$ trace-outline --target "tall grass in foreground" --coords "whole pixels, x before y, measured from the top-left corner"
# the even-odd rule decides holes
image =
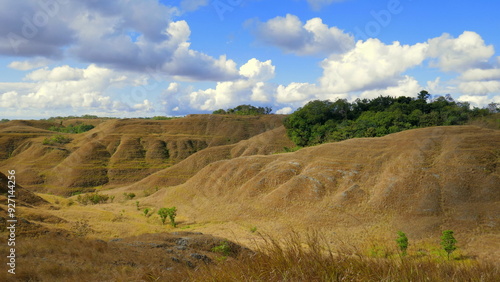
[[[254,255],[226,262],[213,266],[207,266],[191,272],[186,273],[187,281],[500,281],[500,268],[495,264],[464,259],[460,260],[448,261],[430,256],[413,255],[409,254],[405,256],[397,255],[387,258],[380,257],[376,258],[368,256],[354,246],[340,246],[335,250],[317,233],[307,234],[304,239],[297,233],[292,233],[282,240],[278,240],[269,236],[263,236],[264,243]]]
[[[213,263],[203,264],[194,269],[182,264],[172,262],[169,254],[161,248],[143,248],[133,247],[126,244],[119,245],[83,238],[77,238],[42,236],[25,240],[17,249],[19,257],[19,272],[14,276],[6,276],[6,272],[0,274],[0,281],[201,281],[205,282],[210,281],[500,281],[500,267],[494,263],[461,258],[448,261],[446,257],[433,254],[420,254],[409,251],[406,256],[401,256],[396,252],[387,256],[375,256],[367,254],[363,248],[342,243],[332,246],[318,233],[305,234],[292,233],[279,238],[263,235],[258,243],[255,252],[244,252],[237,258],[228,257],[219,252],[213,252]]]

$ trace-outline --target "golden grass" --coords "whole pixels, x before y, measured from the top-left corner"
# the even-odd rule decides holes
[[[402,257],[392,247],[382,246],[393,253],[389,256],[380,256],[368,255],[357,246],[346,244],[331,244],[319,232],[310,232],[303,234],[292,232],[278,237],[267,235],[260,235],[254,245],[255,252],[242,252],[237,258],[227,258],[221,253],[213,253],[214,260],[208,264],[201,264],[194,268],[171,262],[169,254],[160,248],[154,249],[137,246],[138,244],[116,244],[93,239],[54,236],[41,236],[22,241],[17,249],[19,257],[17,273],[15,277],[17,281],[247,281],[486,281],[500,281],[500,267],[488,261],[479,261],[462,256],[449,261],[440,254],[409,251],[408,256]],[[197,247],[210,251],[212,245]],[[3,282],[8,276],[3,272],[0,276]]]

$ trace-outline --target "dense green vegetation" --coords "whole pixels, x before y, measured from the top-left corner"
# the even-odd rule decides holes
[[[94,128],[94,126],[92,125],[86,124],[80,123],[82,124],[77,124],[75,125],[71,124],[67,126],[53,126],[49,128],[49,130],[58,132],[67,133],[81,133],[86,132]]]
[[[214,111],[213,114],[227,114],[246,115],[258,115],[269,114],[273,111],[271,107],[257,107],[249,105],[240,105],[234,108],[225,110],[221,109]]]
[[[498,108],[488,109],[471,108],[469,103],[456,102],[448,95],[436,98],[429,102],[430,94],[426,91],[421,91],[417,98],[405,97],[385,97],[381,96],[372,100],[366,99],[358,99],[351,103],[341,98],[335,102],[315,100],[310,102],[286,118],[284,122],[289,138],[299,146],[309,146],[331,141],[339,141],[352,138],[367,137],[378,137],[405,130],[423,127],[447,125],[459,125],[467,123],[471,118],[486,116],[493,112],[498,111]]]

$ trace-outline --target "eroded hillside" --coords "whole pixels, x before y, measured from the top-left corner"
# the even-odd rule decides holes
[[[233,144],[259,134],[282,126],[282,116],[277,115],[232,117],[219,115],[192,115],[184,118],[161,121],[137,119],[103,120],[88,120],[97,127],[83,134],[63,134],[47,130],[55,124],[48,121],[12,121],[0,125],[0,169],[15,169],[22,178],[23,185],[35,191],[42,191],[68,195],[73,191],[105,185],[110,186],[129,184],[136,182],[151,174],[169,167],[204,149]],[[68,143],[46,142],[58,134],[70,139]],[[64,123],[83,122],[80,120],[70,121]]]
[[[204,222],[232,221],[265,226],[275,231],[292,226],[299,229],[322,228],[356,234],[390,234],[401,228],[418,239],[438,234],[443,228],[474,235],[494,236],[497,248],[499,243],[500,219],[500,131],[470,126],[436,127],[408,131],[377,138],[355,139],[306,148],[293,153],[266,155],[244,156],[209,164],[182,185],[164,189],[143,202],[153,205],[175,205],[192,220]]]

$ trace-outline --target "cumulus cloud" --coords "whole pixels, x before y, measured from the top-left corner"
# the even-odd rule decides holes
[[[494,54],[494,48],[491,44],[487,46],[481,36],[474,32],[466,31],[457,38],[454,38],[450,35],[446,33],[439,37],[428,40],[429,47],[428,52],[428,56],[436,59],[431,62],[431,66],[439,68],[444,71],[464,71],[473,68],[484,67],[488,61]]]
[[[267,82],[274,77],[275,69],[270,60],[263,62],[253,58],[239,68],[239,79],[232,81],[227,81],[217,82],[215,88],[202,89],[185,94],[183,98],[179,98],[179,93],[187,93],[176,83],[170,85],[163,95],[164,103],[170,110],[178,108],[181,110],[186,107],[204,111],[212,111],[222,108],[226,108],[251,101],[257,104],[262,103],[270,102],[275,88]],[[179,99],[182,102],[176,103],[171,100]]]
[[[496,95],[498,96],[489,97],[486,95],[461,95],[457,100],[461,102],[469,102],[472,106],[479,107],[484,107],[489,104],[492,103],[500,103],[500,96]]]
[[[461,80],[468,81],[475,81],[496,80],[500,80],[500,69],[499,69],[493,68],[495,69],[471,69],[464,72],[462,74],[460,77]]]
[[[491,81],[473,81],[461,82],[458,87],[461,93],[469,95],[486,95],[490,93],[500,93],[500,81],[498,80],[493,80]]]
[[[276,114],[291,114],[293,111],[294,110],[290,107],[286,107],[282,108],[276,111]]]
[[[416,97],[417,93],[419,93],[423,88],[416,79],[410,76],[406,75],[398,81],[396,85],[385,88],[378,89],[374,89],[363,91],[360,96],[362,98],[372,99],[376,98],[380,96],[393,96],[391,97],[405,96]]]
[[[424,43],[418,43],[414,45],[402,45],[397,41],[388,46],[377,39],[369,39],[366,41],[358,41],[355,48],[345,54],[341,55],[332,56],[322,62],[322,66],[324,70],[323,76],[320,78],[321,86],[335,93],[342,93],[365,90],[389,87],[395,85],[400,79],[403,72],[422,63],[425,59],[428,45]]]
[[[155,0],[133,1],[122,0],[114,1],[79,1],[75,0],[59,1],[42,1],[28,0],[14,2],[0,0],[0,54],[9,56],[28,57],[36,56],[55,59],[65,56],[72,56],[84,61],[119,70],[143,72],[149,69],[157,69],[163,74],[164,78],[177,77],[188,80],[200,80],[221,81],[238,79],[238,72],[233,61],[223,56],[214,58],[199,51],[190,49],[189,39],[191,30],[185,21],[172,21],[172,17],[178,14],[178,10],[164,5]],[[204,1],[183,1],[191,8],[202,3]],[[11,67],[26,69],[30,66],[14,62]]]
[[[70,109],[80,110],[85,109],[98,109],[110,112],[119,111],[131,112],[138,111],[147,112],[152,110],[152,103],[147,99],[130,106],[120,101],[115,101],[109,96],[105,94],[106,90],[113,87],[122,87],[129,84],[125,80],[135,81],[136,74],[125,75],[106,68],[99,67],[95,65],[90,65],[84,69],[74,68],[67,66],[62,66],[51,69],[45,68],[34,71],[26,75],[25,82],[14,85],[0,85],[0,108],[7,108],[51,110]],[[9,91],[5,91],[6,88],[14,90]]]
[[[9,68],[24,71],[31,70],[37,68],[43,67],[49,65],[52,61],[48,59],[42,57],[38,57],[33,59],[22,61],[17,61],[11,62],[8,66]]]
[[[301,83],[293,82],[285,86],[280,84],[277,89],[276,101],[280,103],[289,103],[300,102],[310,100],[317,95],[319,91],[318,87],[314,84],[306,83]]]
[[[295,15],[288,14],[284,17],[276,17],[264,23],[255,20],[253,30],[258,41],[262,42],[269,45],[276,46],[288,53],[293,53],[299,55],[310,55],[323,54],[342,53],[351,49],[354,45],[354,36],[345,33],[336,27],[329,27],[323,23],[321,18],[315,18],[308,20],[305,24]]]
[[[275,66],[272,65],[272,61],[268,60],[264,62],[262,62],[252,57],[247,63],[240,67],[240,74],[245,77],[256,80],[265,81],[269,80],[273,78],[275,74]]]

